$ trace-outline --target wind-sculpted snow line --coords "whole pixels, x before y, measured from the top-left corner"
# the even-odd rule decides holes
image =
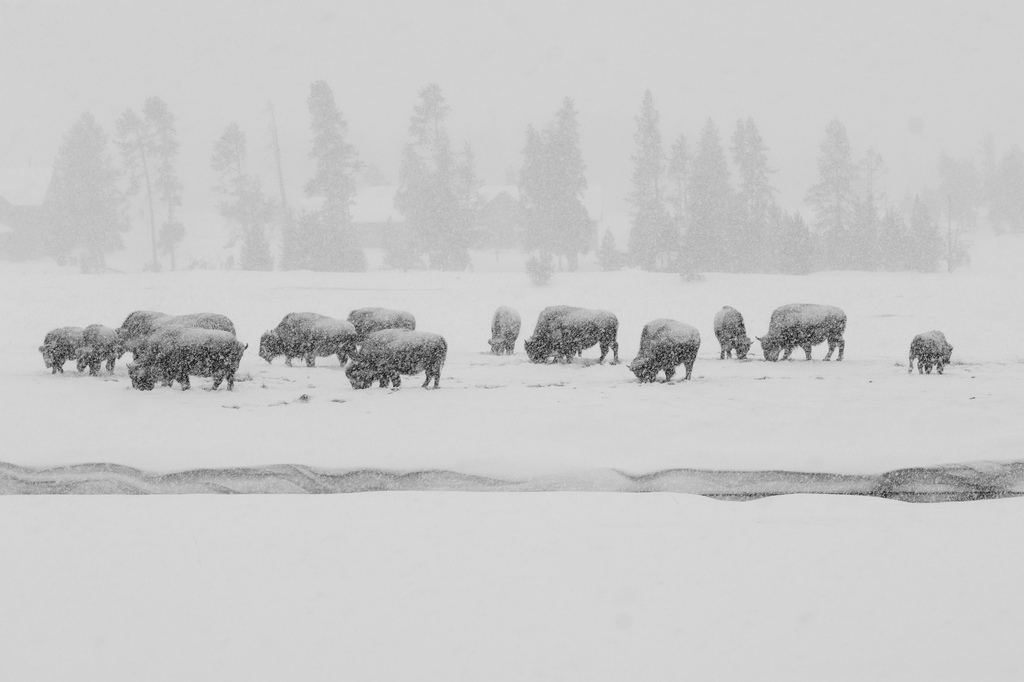
[[[298,465],[196,469],[165,473],[151,472],[112,463],[96,463],[44,468],[28,467],[0,462],[0,494],[331,494],[392,491],[504,492],[668,492],[700,495],[725,500],[749,500],[788,494],[855,495],[916,502],[964,501],[1024,496],[1024,461],[982,462],[894,470],[879,475],[859,475],[784,471],[780,470],[744,471],[673,469],[636,474],[613,469],[595,469],[519,480],[482,476],[441,469],[408,471],[376,469],[330,470]]]

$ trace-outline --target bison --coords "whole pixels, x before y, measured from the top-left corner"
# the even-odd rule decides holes
[[[188,328],[195,328],[226,331],[234,335],[235,329],[233,322],[226,316],[215,313],[198,313],[174,316],[154,311],[134,311],[126,318],[121,327],[116,330],[125,352],[131,352],[135,355],[139,346],[147,337],[163,327],[170,325]]]
[[[128,368],[133,387],[140,390],[152,390],[158,380],[167,383],[178,381],[184,391],[190,388],[190,375],[212,377],[214,381],[212,389],[217,391],[222,381],[226,380],[228,389],[232,391],[236,374],[243,353],[247,346],[228,331],[170,325],[158,330],[143,341],[138,348],[135,362],[129,364]]]
[[[919,373],[930,373],[934,365],[938,373],[942,374],[945,365],[950,364],[953,347],[949,344],[941,331],[934,330],[916,335],[912,341],[910,348],[908,374],[913,371],[915,357],[918,362]]]
[[[729,306],[725,306],[714,316],[714,332],[721,346],[720,359],[731,358],[733,349],[735,350],[737,359],[745,359],[753,342],[747,335],[742,315],[735,309]]]
[[[116,330],[101,324],[94,324],[86,327],[82,333],[82,346],[77,349],[77,367],[80,372],[88,366],[90,376],[96,376],[105,360],[108,372],[113,373],[115,363],[125,352]]]
[[[682,363],[686,370],[685,381],[691,378],[693,366],[700,346],[700,335],[695,327],[670,319],[657,319],[646,324],[642,330],[639,354],[628,367],[641,383],[656,381],[659,371],[664,371],[666,382],[671,380],[678,366]]]
[[[265,332],[261,338],[259,356],[269,363],[279,356],[284,356],[286,365],[291,366],[292,357],[303,357],[308,367],[315,366],[315,358],[337,355],[340,364],[344,366],[350,354],[356,350],[355,339],[356,333],[353,323],[310,312],[288,313],[275,329]]]
[[[62,327],[51,330],[45,335],[43,344],[38,349],[42,355],[46,367],[52,369],[51,374],[63,373],[63,364],[69,360],[76,358],[78,349],[83,346],[83,329],[79,327]],[[79,366],[79,372],[83,368]]]
[[[400,375],[425,371],[426,377],[422,387],[427,388],[433,378],[433,388],[439,388],[440,373],[446,358],[447,346],[444,337],[433,333],[403,329],[387,329],[368,334],[346,371],[346,375],[354,389],[366,389],[378,380],[380,387],[387,387],[389,383],[396,389],[400,387]]]
[[[492,336],[489,342],[492,354],[513,354],[516,341],[519,335],[521,327],[521,319],[518,311],[506,306],[500,306],[494,313],[491,326]]]
[[[615,315],[607,311],[564,306],[548,306],[540,314],[532,337],[523,341],[529,360],[535,363],[545,363],[550,357],[567,363],[576,355],[596,344],[600,346],[599,362],[603,362],[610,348],[613,352],[613,364],[619,364],[617,337],[618,321]]]
[[[845,344],[843,337],[846,324],[846,314],[842,309],[832,306],[813,304],[790,304],[778,307],[771,316],[769,331],[762,337],[756,337],[761,345],[766,360],[774,362],[778,360],[780,351],[784,351],[782,360],[788,360],[794,347],[800,346],[805,352],[807,361],[811,359],[812,346],[827,340],[829,348],[824,360],[829,361],[834,350],[838,347],[837,361],[842,361]]]
[[[361,345],[368,334],[387,329],[398,329],[415,330],[416,324],[414,316],[410,313],[405,311],[374,307],[358,309],[351,311],[347,319],[354,326],[356,334],[356,343]]]

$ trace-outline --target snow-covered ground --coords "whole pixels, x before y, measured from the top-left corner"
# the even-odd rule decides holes
[[[4,462],[32,468],[105,461],[153,472],[289,464],[332,470],[446,471],[536,483],[546,494],[411,492],[324,496],[3,497],[5,654],[0,661],[6,679],[348,678],[353,679],[738,679],[1012,679],[1022,671],[1013,645],[1023,632],[1024,592],[1015,583],[1024,553],[1014,541],[1024,503],[1012,500],[920,506],[868,498],[788,496],[735,504],[687,495],[567,491],[615,489],[608,471],[637,475],[682,468],[874,475],[900,468],[1020,460],[1024,438],[1024,240],[1018,235],[985,239],[974,246],[972,266],[951,274],[824,273],[803,277],[708,274],[701,282],[636,271],[557,273],[548,287],[532,287],[525,274],[477,264],[473,273],[252,273],[225,271],[88,276],[42,264],[0,264],[0,340]],[[48,328],[98,323],[115,327],[134,309],[228,314],[249,347],[234,391],[175,390],[133,391],[122,361],[113,376],[50,375],[36,350]],[[410,310],[422,329],[444,334],[450,348],[439,391],[423,391],[413,376],[398,390],[352,391],[335,359],[320,359],[317,367],[266,365],[256,354],[259,337],[287,312],[309,310],[344,318],[350,309],[373,305]],[[774,307],[791,301],[841,305],[849,317],[844,362],[761,362],[720,361],[711,323],[721,305],[739,308],[751,334],[763,334]],[[619,317],[620,365],[596,365],[596,348],[571,365],[530,365],[522,351],[506,358],[487,355],[490,317],[500,303],[519,309],[528,336],[542,307],[561,303],[609,309]],[[639,386],[627,368],[644,323],[661,316],[696,325],[703,341],[692,381]],[[956,350],[944,376],[907,374],[907,352],[914,333],[942,329]]]

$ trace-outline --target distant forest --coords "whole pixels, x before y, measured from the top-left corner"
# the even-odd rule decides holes
[[[609,230],[601,236],[583,201],[587,180],[575,104],[569,97],[544,125],[526,127],[519,166],[509,170],[519,196],[502,204],[484,202],[471,145],[454,145],[447,129],[448,106],[440,87],[433,83],[422,90],[410,116],[393,206],[405,219],[384,229],[385,268],[461,270],[470,265],[470,249],[518,248],[529,255],[527,270],[534,282],[546,282],[557,265],[575,271],[581,255],[594,252],[603,270],[637,267],[695,278],[704,272],[784,273],[801,274],[823,270],[953,270],[970,259],[965,238],[984,218],[997,231],[1024,231],[1024,152],[1017,145],[999,155],[990,136],[979,141],[979,158],[937,158],[939,186],[895,201],[881,197],[876,184],[885,167],[882,155],[870,147],[861,159],[854,158],[845,126],[836,118],[824,126],[817,163],[818,179],[805,193],[811,216],[786,212],[776,204],[768,148],[752,118],[737,121],[726,147],[715,121],[708,120],[692,145],[684,135],[665,145],[652,92],[646,91],[635,120],[628,243],[620,247]],[[108,135],[88,112],[66,133],[55,160],[44,239],[46,252],[60,263],[79,263],[84,271],[102,271],[106,255],[123,247],[121,234],[130,229],[127,206],[142,203],[151,245],[150,270],[177,269],[176,253],[189,227],[182,222],[183,191],[177,172],[178,140],[173,113],[160,97],[149,97],[139,113],[129,108],[115,122],[112,153]],[[236,123],[229,123],[211,144],[210,181],[222,198],[218,208],[239,250],[235,267],[252,270],[362,271],[368,264],[350,210],[361,180],[371,173],[348,140],[348,126],[326,81],[315,81],[309,89],[310,151],[315,173],[304,184],[305,201],[299,209],[286,200],[275,125],[271,127],[278,188],[269,187],[249,169],[247,137]],[[269,236],[272,230],[281,236],[276,251]]]

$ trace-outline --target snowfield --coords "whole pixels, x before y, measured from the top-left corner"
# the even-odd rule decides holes
[[[11,589],[4,597],[4,679],[525,679],[1014,679],[1022,673],[1014,645],[1023,633],[1024,593],[1016,579],[1024,554],[1015,540],[1024,509],[1019,499],[921,505],[866,498],[793,494],[736,504],[668,492],[628,496],[638,479],[677,471],[766,472],[864,477],[910,468],[1012,472],[1009,493],[1024,492],[1018,471],[1024,443],[1024,238],[1016,234],[978,241],[971,266],[953,273],[821,273],[803,277],[709,274],[697,282],[640,271],[557,273],[548,287],[534,287],[524,275],[477,263],[475,272],[253,273],[231,271],[85,276],[48,264],[0,264],[0,355],[4,492],[17,492],[24,476],[57,490],[68,465],[107,463],[149,474],[302,465],[291,472],[451,473],[417,491],[318,496],[4,496],[5,577]],[[50,375],[37,350],[47,329],[100,323],[116,327],[136,309],[227,314],[248,346],[234,391],[208,391],[211,379],[193,379],[192,390],[133,391],[122,359],[112,376]],[[260,335],[291,311],[313,311],[341,318],[361,306],[399,307],[416,315],[418,329],[444,334],[449,349],[439,391],[422,390],[422,375],[404,378],[401,390],[352,390],[335,358],[320,358],[315,368],[264,363],[257,354]],[[823,344],[808,363],[798,348],[789,362],[763,363],[756,342],[749,361],[721,360],[711,321],[723,304],[739,309],[751,336],[764,334],[773,308],[792,301],[838,305],[848,313],[845,360],[825,363]],[[562,303],[609,310],[619,317],[620,364],[596,364],[596,347],[569,365],[531,365],[521,347],[543,307]],[[628,369],[644,323],[663,316],[696,326],[703,339],[692,381],[639,385]],[[928,329],[941,329],[954,347],[953,362],[941,376],[906,373],[910,339]],[[513,356],[488,354],[490,316],[502,303],[520,311],[524,328]],[[506,483],[519,492],[471,493],[483,479]]]

